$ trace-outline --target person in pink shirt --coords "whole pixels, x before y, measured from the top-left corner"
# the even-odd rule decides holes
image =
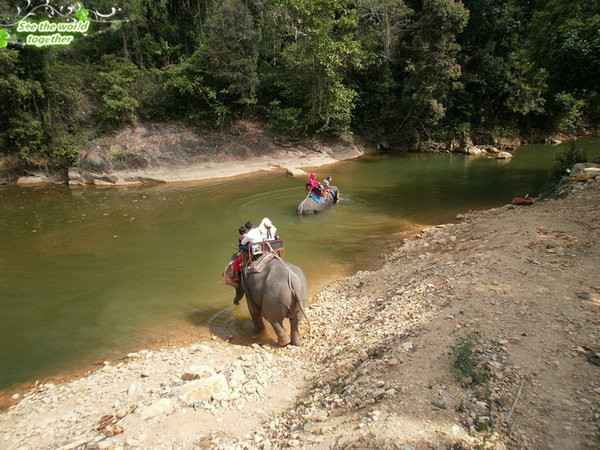
[[[316,175],[315,173],[311,173],[310,177],[310,181],[309,181],[311,188],[317,188],[319,187],[319,183],[316,180]]]

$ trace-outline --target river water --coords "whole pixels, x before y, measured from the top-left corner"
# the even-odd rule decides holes
[[[177,334],[193,337],[206,330],[223,337],[232,334],[251,341],[253,328],[244,303],[232,307],[233,289],[221,284],[221,274],[238,240],[237,229],[249,219],[258,224],[263,217],[270,217],[286,242],[286,259],[305,270],[312,294],[331,280],[374,265],[380,255],[405,232],[419,227],[451,221],[456,213],[504,205],[516,196],[538,195],[545,182],[555,154],[563,147],[529,146],[519,149],[510,162],[453,155],[409,154],[398,156],[371,156],[316,169],[320,179],[330,174],[342,193],[342,202],[324,213],[313,217],[297,217],[296,208],[305,195],[304,180],[273,172],[218,181],[118,188],[0,187],[0,388],[83,367],[97,360],[118,356],[161,337]],[[596,138],[577,143],[591,155],[600,156],[600,141]]]

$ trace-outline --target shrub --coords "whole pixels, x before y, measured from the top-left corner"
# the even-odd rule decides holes
[[[23,162],[29,157],[39,151],[43,143],[44,135],[43,127],[41,121],[32,113],[21,112],[9,118],[8,122],[9,126],[3,137],[10,147],[18,151]]]
[[[141,71],[131,61],[111,55],[102,57],[102,68],[97,78],[96,88],[102,99],[99,115],[101,120],[101,128],[107,130],[115,126],[119,126],[126,123],[137,124],[138,118],[137,110],[140,104],[136,98],[136,83],[141,75]]]
[[[480,384],[486,381],[488,377],[488,373],[478,367],[480,362],[476,350],[476,345],[478,340],[476,336],[472,334],[467,334],[466,336],[457,338],[456,345],[451,347],[453,359],[453,372],[458,380],[462,380],[463,378],[470,377],[475,384]]]
[[[575,164],[580,163],[587,162],[587,155],[583,150],[576,148],[575,142],[571,142],[569,147],[555,156],[556,163],[552,168],[547,182],[543,190],[542,197],[550,197],[555,196],[562,178],[568,175],[568,172]]]
[[[576,99],[572,94],[563,92],[554,95],[552,101],[552,105],[551,105],[553,112],[552,116],[554,121],[554,130],[558,132],[572,132],[580,127],[582,118],[582,110],[584,106],[584,101]]]

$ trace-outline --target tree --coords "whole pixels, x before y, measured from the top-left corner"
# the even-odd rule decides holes
[[[101,126],[106,130],[111,129],[116,125],[121,126],[127,123],[132,124],[137,124],[138,120],[138,108],[139,104],[136,98],[136,82],[140,76],[140,71],[135,64],[124,58],[118,58],[111,55],[107,55],[102,58],[100,68],[95,86],[96,91],[101,97],[101,102],[99,112]]]
[[[360,47],[354,39],[354,34],[357,24],[355,14],[349,7],[349,0],[270,0],[267,5],[266,24],[270,39],[269,45],[263,42],[262,48],[265,52],[260,67],[263,103],[269,105],[268,114],[270,128],[294,135],[329,134],[341,135],[349,130],[356,92],[344,83],[344,73],[350,66],[360,64]]]
[[[531,32],[534,45],[534,54],[538,62],[548,70],[550,86],[553,92],[564,91],[574,93],[582,93],[592,91],[596,91],[600,77],[600,9],[596,0],[576,0],[568,2],[563,2],[555,0],[539,0],[536,5],[536,9],[531,22]]]
[[[458,39],[461,49],[458,59],[462,69],[461,84],[454,93],[455,102],[449,114],[450,120],[459,126],[466,123],[471,125],[472,131],[508,127],[512,127],[527,114],[540,112],[543,101],[541,97],[545,88],[545,72],[535,65],[529,50],[530,46],[527,31],[527,25],[531,12],[531,7],[528,3],[515,0],[464,0],[465,7],[470,11],[469,22]]]
[[[0,113],[4,119],[0,124],[0,138],[3,142],[2,148],[18,151],[23,159],[40,150],[43,143],[43,129],[39,114],[41,102],[44,97],[41,83],[28,77],[22,67],[21,55],[19,51],[5,48],[0,50],[0,73],[6,74],[0,80]]]
[[[358,27],[356,38],[362,49],[361,67],[350,72],[351,86],[358,92],[353,124],[355,128],[378,142],[385,141],[394,133],[397,125],[401,121],[399,110],[402,86],[404,75],[399,51],[409,29],[414,12],[403,1],[393,0],[361,0],[356,3],[356,13],[358,20]]]
[[[410,45],[406,50],[406,63],[405,67],[406,77],[402,92],[403,118],[400,127],[404,127],[403,134],[408,140],[419,140],[422,135],[429,137],[430,130],[445,116],[446,105],[452,101],[449,97],[453,82],[461,76],[461,69],[455,58],[461,47],[456,43],[456,36],[467,24],[469,13],[462,4],[453,0],[424,0],[422,10],[418,12],[420,18],[413,24],[413,33]]]

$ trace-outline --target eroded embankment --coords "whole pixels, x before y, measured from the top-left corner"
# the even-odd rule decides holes
[[[37,169],[30,169],[22,176],[18,176],[18,160],[0,159],[0,184],[12,180],[21,185],[29,185],[55,181],[68,182],[70,186],[94,185],[99,186],[116,186],[132,184],[203,180],[241,175],[259,171],[286,170],[293,175],[305,175],[303,168],[323,165],[358,157],[373,149],[357,137],[349,141],[328,141],[306,140],[291,145],[280,143],[271,138],[260,125],[251,122],[241,121],[230,131],[197,133],[187,127],[173,123],[157,123],[123,129],[119,133],[90,141],[81,151],[76,164],[67,171],[51,174],[40,162]]]

